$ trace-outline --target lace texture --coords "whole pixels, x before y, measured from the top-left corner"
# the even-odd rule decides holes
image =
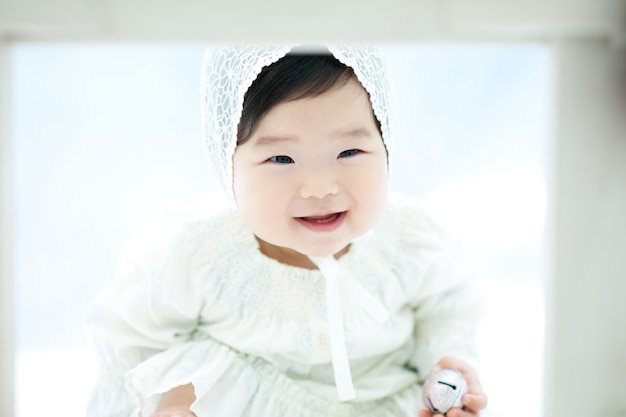
[[[237,140],[237,128],[242,114],[244,97],[249,88],[263,68],[279,60],[292,50],[293,45],[231,45],[207,49],[202,67],[201,86],[201,103],[203,123],[203,134],[207,153],[214,172],[228,196],[233,200],[233,173],[232,160]],[[342,63],[352,68],[355,74],[369,95],[374,113],[380,124],[384,143],[389,153],[388,86],[382,58],[378,51],[373,46],[357,45],[328,45],[328,50]]]

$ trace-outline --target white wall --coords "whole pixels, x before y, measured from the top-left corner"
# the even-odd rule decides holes
[[[558,106],[556,125],[557,134],[554,142],[553,205],[551,217],[551,278],[549,288],[547,333],[546,416],[626,416],[626,304],[623,299],[626,294],[626,147],[626,52],[600,40],[560,41],[553,46],[558,65],[556,99]]]
[[[8,51],[8,45],[0,40],[0,336],[2,340],[0,344],[0,415],[13,415],[14,400],[13,377],[14,362],[13,335],[14,322],[13,307],[13,246],[11,198],[12,190],[12,151],[10,138],[11,114],[10,96],[11,86],[10,55]]]

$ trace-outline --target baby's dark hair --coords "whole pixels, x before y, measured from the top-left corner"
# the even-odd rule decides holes
[[[237,145],[242,145],[250,138],[261,119],[275,106],[282,102],[321,95],[337,87],[341,87],[353,79],[358,80],[351,68],[340,62],[330,53],[305,53],[291,52],[275,63],[264,68],[245,94],[242,113],[237,132]],[[380,132],[380,122],[374,117],[378,126]]]

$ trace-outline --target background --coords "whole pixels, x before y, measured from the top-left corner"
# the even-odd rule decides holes
[[[115,257],[124,240],[147,214],[169,199],[198,192],[220,192],[208,168],[201,142],[199,103],[199,74],[205,44],[32,43],[16,45],[12,50],[14,200],[17,417],[43,415],[50,410],[63,410],[65,416],[82,416],[96,367],[84,336],[83,320],[86,309],[98,294],[108,288],[115,276]],[[483,382],[490,396],[490,410],[505,417],[541,416],[544,307],[546,192],[550,130],[554,121],[551,113],[552,65],[550,52],[541,44],[523,43],[462,43],[383,44],[392,80],[393,115],[392,188],[423,200],[437,219],[477,254],[491,301],[478,340],[483,360]],[[519,392],[524,391],[524,401],[519,402]]]

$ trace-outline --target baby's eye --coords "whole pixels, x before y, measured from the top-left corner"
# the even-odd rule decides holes
[[[353,156],[361,152],[360,150],[356,149],[349,149],[351,150],[346,150],[340,153],[338,157],[339,158],[344,158]]]
[[[279,164],[289,164],[294,163],[294,161],[291,157],[284,155],[278,155],[276,156],[272,156],[272,157],[268,159],[268,161]]]

